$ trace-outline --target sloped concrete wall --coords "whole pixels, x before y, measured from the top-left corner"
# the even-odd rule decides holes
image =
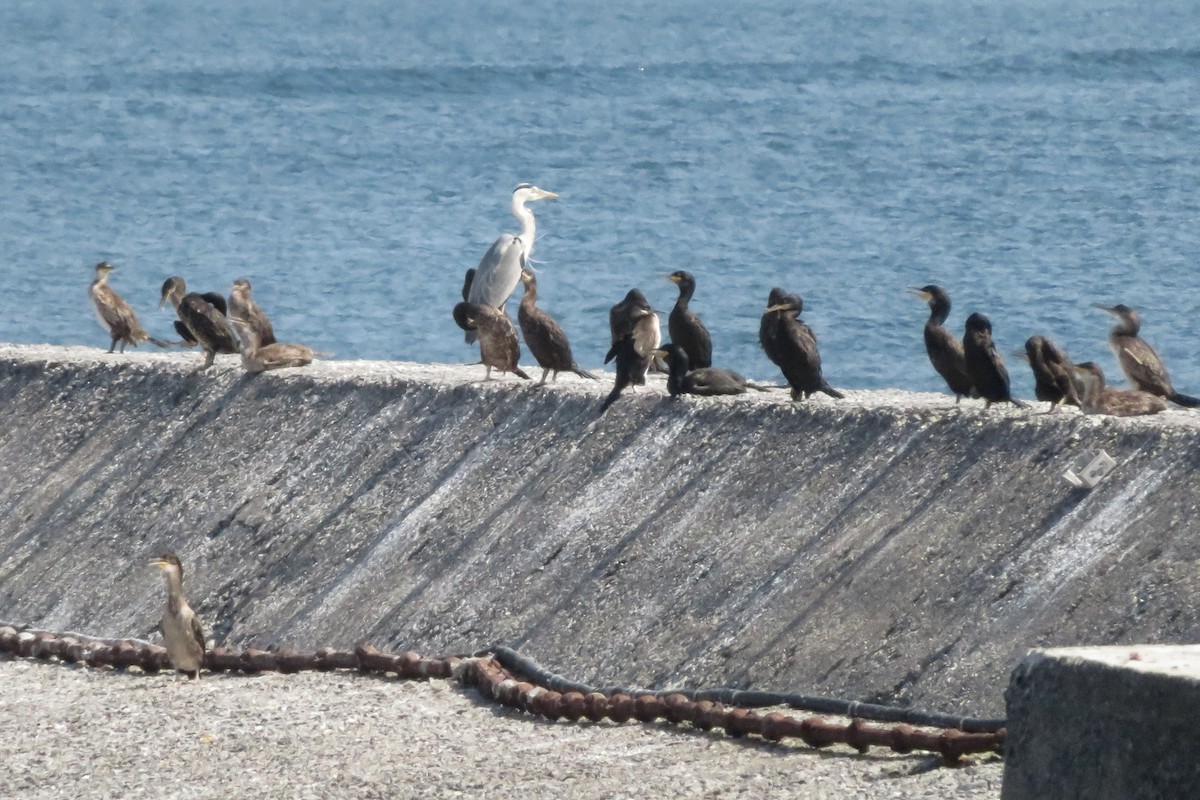
[[[229,359],[200,374],[196,354],[106,356],[93,350],[0,346],[0,618],[103,635],[147,635],[157,622],[163,592],[146,559],[165,548],[185,559],[188,595],[220,642],[259,646],[348,646],[360,640],[442,654],[503,642],[577,678],[648,685],[729,685],[817,693],[975,714],[1003,715],[1003,689],[1014,662],[1032,646],[1196,641],[1200,636],[1200,554],[1195,467],[1200,459],[1199,415],[1183,411],[1126,421],[979,407],[931,395],[851,391],[849,400],[791,404],[783,391],[743,398],[670,400],[654,390],[623,398],[602,418],[596,412],[607,386],[578,381],[540,389],[510,380],[479,384],[482,368],[332,361],[305,369],[248,377]],[[1120,462],[1116,471],[1091,493],[1069,488],[1059,476],[1076,456],[1103,447]]]

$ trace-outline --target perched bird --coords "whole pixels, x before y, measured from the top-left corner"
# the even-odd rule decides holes
[[[705,368],[712,366],[712,345],[710,333],[697,314],[688,307],[696,287],[694,276],[689,272],[680,270],[663,277],[679,286],[679,295],[668,317],[668,332],[672,343],[682,346],[694,368]]]
[[[967,370],[962,342],[944,327],[951,309],[951,301],[947,292],[939,286],[931,284],[923,287],[909,289],[912,293],[924,300],[930,308],[930,316],[924,325],[924,340],[928,356],[934,368],[945,381],[956,397],[956,404],[964,397],[976,396]]]
[[[1080,394],[1080,407],[1087,414],[1093,414],[1117,416],[1129,416],[1148,415],[1158,413],[1166,409],[1166,403],[1163,398],[1140,390],[1111,388],[1106,386],[1104,375],[1100,367],[1092,362],[1084,362],[1072,368],[1082,390]]]
[[[518,310],[518,322],[526,344],[543,371],[539,385],[545,384],[548,373],[553,372],[553,382],[560,371],[570,371],[582,377],[595,380],[595,376],[579,368],[574,360],[569,342],[565,333],[556,321],[545,311],[536,306],[538,292],[536,276],[526,268],[521,274],[521,280],[524,285],[524,293]]]
[[[523,182],[515,188],[512,195],[511,208],[513,215],[523,224],[520,234],[504,234],[496,240],[482,258],[469,284],[466,302],[502,309],[520,280],[520,273],[528,264],[529,258],[536,239],[536,223],[533,213],[526,206],[527,202],[557,198],[557,194]],[[468,344],[475,342],[475,331],[467,331],[465,338]]]
[[[969,377],[975,390],[986,402],[985,408],[996,402],[1010,402],[1019,407],[1027,407],[1023,402],[1011,396],[1009,376],[1001,358],[992,340],[992,326],[987,317],[975,311],[968,317],[965,324],[965,331],[962,343]]]
[[[189,678],[198,680],[205,655],[205,635],[200,621],[184,598],[182,581],[183,569],[179,558],[172,552],[154,558],[149,564],[161,570],[165,580],[167,592],[166,610],[160,621],[160,626],[168,656],[174,670],[188,674]]]
[[[601,415],[617,399],[626,387],[640,383],[644,383],[647,359],[638,352],[632,333],[626,333],[612,345],[605,363],[615,357],[615,376],[614,387],[601,405]]]
[[[634,385],[645,385],[645,373],[654,359],[653,352],[661,343],[661,330],[658,317],[643,294],[635,288],[629,291],[624,299],[610,308],[609,316],[612,345],[606,355],[603,363],[608,363],[618,356],[618,344],[628,337],[641,365],[631,363],[628,376],[628,383]]]
[[[663,346],[654,353],[666,361],[669,370],[667,384],[669,394],[673,397],[685,394],[706,396],[743,394],[750,388],[761,392],[766,390],[750,383],[740,374],[728,369],[709,367],[692,369],[687,352],[683,347],[672,342]]]
[[[1164,398],[1178,405],[1190,408],[1200,406],[1200,399],[1177,392],[1174,388],[1166,367],[1154,348],[1139,336],[1140,322],[1138,314],[1130,307],[1120,304],[1113,307],[1096,306],[1118,318],[1118,322],[1110,331],[1108,340],[1128,381],[1141,391]]]
[[[108,261],[95,265],[95,277],[89,289],[89,295],[101,326],[108,332],[111,338],[109,353],[113,353],[118,343],[123,354],[126,344],[135,346],[144,341],[148,341],[160,347],[168,347],[169,343],[150,336],[142,327],[135,313],[127,302],[108,285],[108,277],[114,268]]]
[[[1046,337],[1036,335],[1029,338],[1025,344],[1025,354],[1035,379],[1035,395],[1037,399],[1051,404],[1050,412],[1056,412],[1061,404],[1080,405],[1079,393],[1071,361],[1064,351]]]
[[[233,323],[244,345],[248,344],[251,330],[260,348],[271,345],[277,341],[270,321],[252,296],[252,287],[248,279],[238,278],[233,282],[229,300],[227,317],[232,322],[235,318],[240,321]]]
[[[760,343],[768,357],[779,367],[790,386],[793,400],[806,399],[818,391],[838,399],[844,398],[843,394],[831,387],[823,376],[820,356],[815,335],[806,323],[798,318],[803,309],[803,299],[798,295],[788,293],[777,287],[771,290],[767,307],[760,323]]]
[[[253,325],[237,317],[230,317],[230,322],[243,332],[244,344],[241,353],[242,366],[247,372],[254,373],[284,368],[305,366],[311,363],[317,353],[310,347],[298,344],[274,342],[264,345],[260,344],[257,331]]]
[[[504,311],[488,305],[461,302],[453,308],[454,321],[465,331],[477,332],[482,362],[487,368],[486,380],[490,380],[492,367],[504,372],[511,372],[528,381],[529,377],[518,365],[520,350],[516,331]]]
[[[170,301],[173,305],[186,334],[204,349],[206,358],[201,370],[211,366],[217,353],[237,354],[240,348],[225,315],[225,301],[218,295],[205,296],[187,292],[184,278],[173,275],[163,283],[159,307]]]

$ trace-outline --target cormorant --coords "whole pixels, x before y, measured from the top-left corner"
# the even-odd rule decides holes
[[[454,307],[453,314],[456,323],[465,331],[477,332],[482,362],[487,368],[485,381],[491,379],[490,374],[493,366],[502,372],[511,372],[528,381],[529,377],[518,365],[520,351],[516,331],[505,312],[489,305],[461,302]]]
[[[1140,320],[1136,311],[1126,305],[1120,304],[1113,307],[1097,306],[1118,318],[1118,322],[1110,331],[1108,340],[1127,379],[1141,391],[1164,398],[1178,405],[1190,408],[1200,406],[1200,399],[1176,392],[1164,363],[1153,347],[1139,336]]]
[[[653,353],[658,356],[665,359],[669,370],[667,384],[669,394],[673,397],[683,394],[690,394],[706,396],[743,394],[750,388],[759,391],[767,390],[749,383],[742,375],[729,369],[709,367],[691,369],[689,358],[685,349],[676,343],[667,343]]]
[[[256,328],[238,317],[230,317],[230,322],[235,325],[244,337],[244,345],[241,352],[242,365],[247,372],[254,373],[284,368],[305,366],[311,363],[317,353],[308,346],[298,344],[274,342],[266,345],[260,345]]]
[[[131,306],[107,284],[107,279],[114,268],[109,262],[105,261],[95,265],[95,277],[89,289],[89,295],[101,326],[108,332],[111,338],[109,353],[113,353],[119,341],[121,354],[127,344],[135,346],[144,341],[148,341],[160,347],[170,347],[169,343],[151,336],[144,330]]]
[[[947,292],[939,286],[931,284],[923,287],[910,289],[912,293],[924,300],[930,308],[930,316],[924,327],[924,340],[928,356],[934,368],[945,381],[956,397],[956,405],[964,396],[971,397],[976,396],[967,370],[962,342],[943,326],[951,310],[951,301]]]
[[[249,331],[253,330],[258,347],[264,347],[275,344],[277,340],[270,321],[261,308],[252,298],[252,287],[249,279],[239,278],[233,282],[229,299],[228,312],[224,312],[230,321],[239,320],[234,324],[244,346],[249,344]]]
[[[184,598],[182,585],[183,569],[179,558],[172,552],[155,557],[149,564],[161,570],[165,580],[167,592],[166,609],[160,622],[160,626],[168,656],[174,670],[188,674],[189,678],[198,680],[206,649],[204,632],[200,621]]]
[[[831,387],[823,376],[820,357],[815,335],[806,323],[798,318],[803,309],[803,299],[798,295],[788,293],[777,287],[769,293],[769,304],[760,323],[760,341],[766,354],[781,370],[790,387],[793,400],[806,399],[818,391],[838,399],[844,398],[843,394]]]
[[[522,224],[521,234],[504,234],[496,240],[482,258],[470,283],[466,302],[485,305],[501,309],[518,284],[521,271],[528,265],[529,257],[536,240],[536,223],[533,213],[524,204],[532,201],[557,198],[558,195],[528,183],[522,183],[515,188],[512,195],[511,208],[512,212]],[[475,332],[467,331],[465,339],[468,344],[475,342]]]
[[[1085,362],[1073,366],[1073,371],[1082,389],[1080,396],[1080,406],[1085,413],[1118,416],[1129,416],[1148,415],[1158,413],[1166,409],[1166,403],[1163,398],[1140,390],[1111,388],[1106,386],[1104,374],[1099,366],[1092,362]]]
[[[545,384],[548,373],[553,372],[553,382],[560,371],[570,371],[584,378],[595,380],[595,376],[579,368],[574,360],[569,342],[565,333],[556,321],[546,312],[536,306],[538,293],[536,276],[526,268],[521,274],[524,290],[518,313],[518,322],[526,344],[543,371],[539,385]]]
[[[1035,395],[1037,399],[1051,404],[1050,412],[1057,411],[1061,403],[1080,406],[1079,392],[1073,370],[1073,365],[1066,353],[1048,338],[1038,335],[1029,338],[1025,344],[1025,353],[1035,379]]]
[[[603,402],[600,410],[602,415],[620,395],[625,388],[633,384],[643,383],[648,360],[638,352],[632,331],[621,336],[612,346],[606,361],[616,358],[614,387]]]
[[[628,335],[634,350],[641,361],[641,366],[634,365],[629,369],[628,383],[635,385],[645,385],[645,373],[654,359],[653,352],[661,344],[661,331],[658,317],[643,294],[635,288],[629,291],[623,300],[611,307],[609,314],[612,345],[605,356],[604,363],[610,363],[618,353],[618,344]]]
[[[712,345],[710,333],[697,314],[688,307],[695,290],[696,284],[694,277],[690,272],[680,270],[663,277],[679,286],[679,295],[668,317],[668,330],[672,343],[681,346],[695,369],[712,367]]]
[[[987,317],[975,311],[966,319],[963,341],[963,348],[969,377],[975,390],[986,402],[985,408],[996,402],[1010,402],[1019,407],[1027,407],[1025,403],[1011,396],[1009,376],[1001,358],[994,345],[992,338],[992,326]]]
[[[238,353],[240,348],[225,315],[225,301],[220,295],[213,293],[202,295],[187,292],[184,278],[173,275],[164,282],[161,293],[160,308],[168,301],[172,303],[183,327],[183,332],[205,350],[206,358],[201,370],[211,366],[217,353]]]

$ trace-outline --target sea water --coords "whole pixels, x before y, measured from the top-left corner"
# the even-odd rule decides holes
[[[660,275],[685,268],[698,278],[694,306],[714,334],[714,362],[760,378],[780,377],[757,346],[758,321],[772,285],[802,294],[832,384],[850,388],[944,389],[924,355],[921,331],[927,308],[905,288],[938,282],[953,294],[952,331],[974,310],[988,314],[1019,394],[1032,395],[1029,369],[1012,355],[1030,334],[1044,334],[1120,378],[1104,339],[1110,320],[1094,303],[1134,305],[1182,391],[1200,392],[1197,334],[1200,155],[1200,4],[917,0],[581,3],[345,0],[275,1],[11,0],[0,5],[0,341],[109,346],[86,300],[93,265],[104,258],[117,265],[111,279],[153,334],[170,336],[172,312],[156,308],[162,280],[179,273],[197,290],[227,292],[233,278],[246,276],[280,336],[346,357],[469,363],[478,359],[450,318],[463,278],[499,234],[519,230],[508,209],[512,187],[527,180],[562,195],[535,205],[540,303],[564,325],[583,367],[599,367],[608,345],[607,308],[636,285],[665,313],[677,293]]]

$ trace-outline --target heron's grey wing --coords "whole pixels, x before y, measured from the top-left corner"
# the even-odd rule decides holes
[[[520,275],[525,259],[525,247],[518,236],[506,234],[496,240],[482,258],[471,283],[468,302],[499,308],[504,305],[520,280]]]

